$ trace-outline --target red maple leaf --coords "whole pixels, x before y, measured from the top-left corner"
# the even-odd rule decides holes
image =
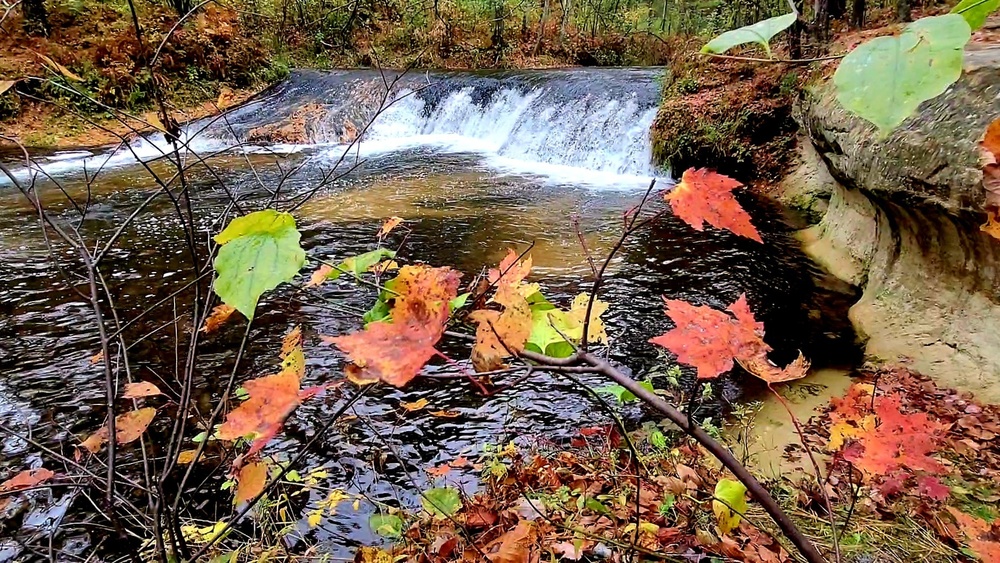
[[[858,441],[864,449],[860,455],[848,460],[870,475],[884,475],[903,468],[917,471],[944,472],[946,467],[929,455],[936,451],[945,429],[944,425],[930,419],[926,413],[903,413],[901,396],[895,394],[887,396],[877,397],[874,410],[878,420],[877,425],[861,435]]]
[[[949,511],[953,516],[961,529],[969,539],[969,546],[984,563],[994,563],[1000,561],[1000,543],[992,538],[999,536],[1000,520],[995,521],[991,524],[982,519],[966,514],[953,507],[948,507]]]
[[[763,242],[757,230],[751,223],[749,214],[742,208],[733,195],[733,190],[742,186],[738,181],[723,175],[704,169],[692,169],[685,170],[681,181],[665,196],[665,200],[670,203],[675,215],[696,230],[703,230],[705,222],[717,227],[754,240],[758,242]]]
[[[663,347],[676,354],[678,362],[696,367],[698,379],[711,379],[733,368],[735,360],[752,360],[764,355],[771,349],[763,340],[763,323],[756,322],[747,304],[744,294],[727,309],[731,314],[705,306],[694,306],[684,301],[665,299],[666,313],[676,325],[674,329],[649,341]]]

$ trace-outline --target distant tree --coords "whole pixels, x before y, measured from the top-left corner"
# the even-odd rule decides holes
[[[50,29],[47,11],[42,0],[22,0],[23,26],[25,32],[29,35],[41,35],[48,36]]]
[[[853,3],[851,15],[851,27],[855,29],[861,29],[865,23],[866,0],[853,0]]]
[[[182,16],[190,12],[193,7],[193,3],[192,0],[168,0],[171,6],[177,14]]]
[[[912,21],[912,15],[911,11],[912,5],[911,0],[897,0],[896,9],[897,7],[897,21],[904,22]]]

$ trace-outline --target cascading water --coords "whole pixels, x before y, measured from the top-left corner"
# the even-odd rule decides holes
[[[224,120],[216,117],[195,121],[185,126],[182,144],[200,156],[227,150],[285,152],[315,150],[317,159],[338,160],[351,140],[361,133],[352,149],[359,155],[370,156],[420,147],[430,150],[481,154],[489,168],[585,183],[646,182],[658,173],[651,162],[650,126],[654,118],[659,96],[658,69],[597,69],[485,73],[440,73],[385,76],[375,71],[299,72],[258,99],[227,113]],[[161,158],[172,149],[160,133],[138,138],[129,145],[108,152],[57,154],[39,160],[37,166],[47,174],[58,175],[83,169],[109,169]],[[283,135],[275,137],[273,130],[281,128]],[[295,130],[290,143],[288,129]]]

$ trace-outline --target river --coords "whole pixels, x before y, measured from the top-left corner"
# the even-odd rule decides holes
[[[540,282],[547,297],[564,305],[591,283],[578,229],[593,255],[604,256],[618,236],[623,211],[635,205],[651,179],[669,185],[669,174],[652,166],[649,130],[659,100],[661,69],[604,69],[473,73],[411,73],[399,79],[372,71],[301,72],[225,117],[188,124],[185,137],[191,150],[208,158],[214,171],[193,165],[188,176],[198,230],[205,238],[221,229],[214,221],[233,193],[250,205],[267,200],[276,189],[289,198],[321,188],[295,212],[307,254],[335,261],[373,248],[379,224],[389,216],[402,216],[409,231],[401,257],[460,269],[467,280],[500,260],[508,248],[530,249],[535,265],[530,281]],[[698,233],[670,215],[629,242],[611,269],[605,295],[611,357],[638,375],[664,360],[646,341],[669,328],[660,296],[723,308],[745,292],[781,362],[801,350],[819,366],[845,366],[854,361],[853,336],[843,314],[853,295],[829,281],[800,251],[783,209],[746,191],[738,196],[765,239],[765,245],[710,228]],[[562,442],[581,427],[607,423],[607,417],[577,385],[558,376],[538,375],[512,390],[484,398],[463,379],[420,380],[403,390],[381,389],[357,404],[358,419],[338,425],[307,454],[308,467],[326,467],[329,486],[392,504],[417,505],[410,478],[426,482],[421,470],[511,439]],[[3,179],[0,186],[0,415],[3,425],[70,456],[74,445],[100,425],[104,416],[103,373],[91,360],[99,346],[93,313],[56,271],[30,205]],[[36,179],[46,207],[69,226],[80,218],[56,185],[88,209],[79,232],[88,241],[104,241],[157,187],[137,158],[161,174],[169,168],[155,158],[164,147],[162,136],[154,134],[118,151],[95,149],[40,155],[34,167],[53,177]],[[309,292],[286,287],[267,297],[259,309],[243,371],[248,378],[273,371],[282,336],[294,325],[302,325],[308,362],[305,386],[340,380],[344,358],[319,338],[356,329],[374,294],[341,280]],[[170,200],[160,196],[144,209],[102,264],[120,319],[132,319],[191,280],[187,249]],[[172,301],[128,327],[134,376],[162,385],[172,399],[175,333],[185,340],[190,318],[175,324]],[[214,405],[243,332],[240,321],[208,337],[197,362],[199,405]],[[298,408],[267,452],[280,456],[296,451],[342,402],[350,386],[335,388]],[[346,505],[310,533],[331,552],[347,557],[352,546],[377,541],[368,529],[365,504],[357,514]],[[3,468],[20,468],[38,462],[38,450],[7,435],[0,444]],[[719,387],[722,401],[738,401],[746,386],[739,375]],[[448,476],[474,491],[478,477],[466,469]],[[274,130],[287,123],[298,125],[298,139],[275,138]],[[208,477],[203,495],[216,499],[224,475]],[[399,403],[427,398],[429,408],[408,414]],[[59,248],[54,259],[72,271],[77,256]],[[13,158],[6,160],[23,182],[32,174]],[[364,134],[345,158],[344,140],[356,131]],[[623,411],[634,424],[645,415],[631,406]],[[168,430],[164,419],[153,424],[154,437]],[[436,410],[456,411],[456,418],[434,417]],[[449,366],[434,365],[435,374],[455,373]],[[95,538],[75,538],[81,551]],[[323,183],[334,168],[345,176]],[[448,351],[456,358],[468,357],[458,346]],[[312,260],[303,271],[303,281],[317,264]],[[232,148],[236,138],[256,143]],[[102,171],[88,186],[85,174]]]

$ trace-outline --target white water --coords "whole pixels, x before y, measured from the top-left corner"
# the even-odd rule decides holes
[[[373,156],[420,147],[446,152],[475,153],[481,155],[485,165],[501,173],[537,175],[558,183],[628,187],[645,185],[658,174],[651,162],[650,128],[657,109],[641,106],[633,93],[617,98],[599,90],[570,98],[542,85],[530,90],[510,87],[500,89],[486,102],[475,102],[473,87],[455,89],[432,106],[411,91],[400,92],[392,103],[379,115],[352,150],[351,156]],[[172,149],[161,133],[134,140],[130,146],[98,154],[78,151],[53,155],[40,160],[31,168],[53,177],[86,170],[90,173],[160,159]],[[249,152],[265,151],[291,153],[308,149],[319,150],[313,157],[324,164],[339,160],[347,147],[340,143],[335,124],[344,120],[336,112],[329,117],[330,124],[318,123],[313,144],[241,148]],[[201,157],[231,148],[239,143],[202,132],[197,123],[190,126],[182,144]],[[22,181],[30,175],[23,167],[16,173]]]

